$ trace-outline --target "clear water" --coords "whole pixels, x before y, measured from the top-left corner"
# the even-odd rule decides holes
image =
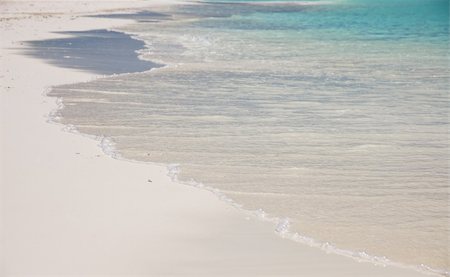
[[[180,179],[196,181],[219,189],[246,209],[261,209],[273,216],[289,218],[291,231],[356,252],[363,252],[405,264],[438,270],[444,275],[449,268],[449,94],[449,4],[447,0],[382,0],[374,1],[350,0],[306,3],[291,1],[236,1],[232,3],[216,2],[182,6],[161,11],[172,15],[171,19],[155,23],[143,21],[122,29],[142,38],[149,47],[142,52],[143,58],[168,65],[161,69],[100,79],[92,82],[55,88],[50,95],[62,97],[65,107],[60,112],[62,122],[75,125],[81,132],[110,137],[123,157],[132,159],[181,165]]]

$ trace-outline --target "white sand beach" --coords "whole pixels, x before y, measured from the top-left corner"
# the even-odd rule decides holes
[[[63,126],[47,122],[49,113],[57,107],[56,99],[47,97],[44,92],[52,86],[87,81],[101,76],[70,69],[60,68],[22,54],[24,41],[62,37],[57,31],[77,31],[106,28],[128,24],[128,20],[82,17],[83,14],[147,7],[169,3],[162,1],[70,1],[0,2],[0,89],[0,175],[1,215],[0,276],[347,276],[413,277],[426,275],[415,271],[391,266],[385,267],[357,261],[281,238],[275,231],[275,224],[252,217],[220,199],[208,191],[171,182],[166,167],[113,159],[102,152],[98,141],[62,130]]]

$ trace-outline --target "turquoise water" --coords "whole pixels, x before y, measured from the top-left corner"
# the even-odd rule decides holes
[[[279,9],[274,8],[262,9],[258,12],[252,14],[250,9],[249,14],[245,13],[241,16],[230,19],[203,21],[199,24],[213,28],[264,30],[295,31],[312,34],[318,39],[329,40],[428,40],[443,43],[448,43],[449,21],[449,2],[444,0],[404,0],[384,1],[378,0],[372,1],[345,0],[329,4],[306,8],[298,6],[287,5]],[[244,1],[248,3],[252,1]]]
[[[178,180],[193,184],[200,183],[217,189],[248,210],[264,210],[270,217],[287,218],[282,224],[303,241],[312,238],[324,248],[342,249],[351,256],[374,261],[407,265],[448,276],[449,264],[449,119],[448,0],[358,1],[299,2],[254,1],[214,2],[181,6],[160,11],[172,15],[171,19],[158,22],[140,22],[121,29],[143,39],[149,47],[141,52],[144,58],[167,66],[148,72],[109,77],[91,82],[55,88],[50,94],[62,98],[65,107],[59,113],[62,123],[75,125],[82,132],[107,137],[114,141],[117,150],[124,158],[178,165]]]

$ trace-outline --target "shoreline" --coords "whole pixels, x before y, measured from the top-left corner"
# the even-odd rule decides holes
[[[25,31],[30,25],[36,28],[34,34],[9,34],[2,44],[2,64],[6,65],[5,72],[1,72],[7,82],[2,84],[2,135],[1,140],[2,214],[3,256],[6,276],[26,276],[57,274],[103,275],[114,274],[190,276],[243,276],[264,274],[268,276],[296,276],[301,273],[310,276],[348,276],[352,274],[364,274],[372,276],[424,276],[411,270],[389,267],[385,268],[365,263],[358,263],[346,258],[326,254],[318,249],[297,245],[274,235],[273,225],[251,218],[219,199],[207,190],[201,190],[172,182],[163,166],[136,163],[112,159],[104,154],[96,141],[61,131],[61,124],[47,124],[44,115],[57,108],[54,99],[41,93],[54,85],[87,81],[100,77],[100,75],[58,68],[13,52],[9,47],[29,38],[20,39],[28,35],[34,39],[47,39],[54,27],[48,18],[42,19],[41,26],[35,26],[35,18],[21,20]],[[100,27],[109,28],[130,22],[122,19],[72,18],[69,14],[55,20],[63,29],[88,30]],[[129,248],[129,243],[138,244],[150,238],[152,242],[143,247]],[[28,77],[34,72],[47,72],[38,79]],[[164,255],[152,253],[155,248],[162,251]],[[23,71],[16,71],[23,65],[29,65]],[[218,261],[242,256],[228,262]],[[146,268],[149,260],[154,267]],[[87,258],[98,258],[91,263]],[[131,225],[122,226],[124,220]],[[260,253],[264,251],[273,251],[277,253]],[[216,259],[210,256],[221,253]],[[65,241],[75,238],[75,243]],[[30,141],[29,134],[36,136]],[[14,111],[21,106],[23,111]],[[119,229],[112,232],[111,226]],[[117,239],[128,243],[117,243]],[[30,245],[39,246],[31,250]],[[101,236],[110,238],[102,241]],[[79,234],[72,229],[79,228]],[[49,237],[49,232],[57,237]],[[246,250],[249,245],[255,248]]]
[[[194,181],[182,181],[177,178],[182,169],[182,165],[176,164],[166,164],[162,163],[128,159],[124,158],[116,147],[114,141],[107,137],[88,134],[78,130],[76,126],[68,125],[57,121],[61,118],[55,115],[58,111],[64,108],[62,98],[47,95],[54,88],[50,88],[45,94],[46,97],[55,98],[60,103],[59,107],[52,111],[47,122],[59,125],[66,132],[82,136],[98,142],[98,145],[106,155],[118,160],[126,162],[166,168],[166,174],[175,183],[208,191],[220,200],[232,206],[244,215],[272,225],[275,234],[281,238],[290,240],[297,243],[318,249],[325,253],[339,255],[353,260],[357,262],[369,263],[380,266],[390,266],[417,271],[421,273],[442,275],[446,276],[446,272],[442,270],[438,270],[425,265],[417,265],[403,264],[399,262],[390,260],[384,256],[378,256],[372,255],[363,251],[357,252],[337,247],[331,243],[316,240],[312,237],[308,237],[290,230],[290,220],[286,217],[276,217],[266,213],[263,209],[255,210],[250,210],[243,208],[241,204],[235,201],[217,188]],[[159,64],[151,60],[147,60],[140,54],[148,45],[140,49],[135,49],[136,57],[154,66],[147,70],[136,72],[119,72],[102,75],[94,79],[106,79],[121,75],[148,73],[154,70],[161,69],[171,64]],[[118,28],[113,27],[108,29],[94,31],[104,31],[123,34],[129,37],[127,39],[138,41],[145,44],[145,39],[134,33],[128,33]],[[69,37],[67,41],[75,40],[79,37]],[[35,49],[30,51],[39,52]],[[50,48],[45,51],[51,51]],[[101,70],[98,74],[102,74]],[[88,31],[81,33],[88,33]]]

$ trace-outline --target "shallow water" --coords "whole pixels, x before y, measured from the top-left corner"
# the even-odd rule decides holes
[[[62,97],[65,108],[59,111],[61,122],[74,125],[82,132],[111,138],[122,156],[131,159],[181,165],[179,179],[196,181],[219,189],[246,209],[261,209],[273,216],[289,218],[291,231],[356,252],[363,252],[408,265],[431,267],[442,272],[449,269],[449,128],[448,2],[438,0],[356,1],[316,2],[308,6],[297,2],[215,3],[179,7],[161,12],[172,14],[169,21],[149,22],[143,20],[122,30],[138,36],[147,43],[148,49],[142,51],[143,58],[168,65],[156,70],[101,79],[92,82],[55,88],[49,95]]]

